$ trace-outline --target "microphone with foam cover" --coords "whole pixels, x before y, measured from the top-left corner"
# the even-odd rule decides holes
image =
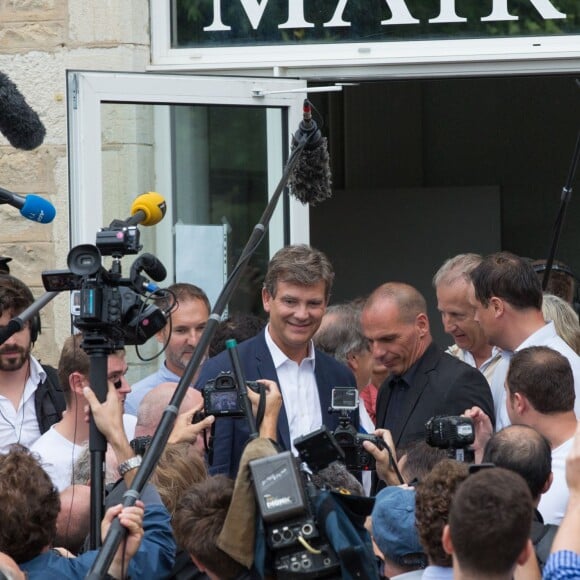
[[[312,108],[309,101],[305,99],[303,109],[303,119],[292,139],[292,150],[305,142],[304,148],[288,179],[291,194],[304,204],[308,204],[312,206],[331,197],[332,193],[331,187],[332,183],[327,138],[323,137],[316,123],[312,117]]]
[[[166,269],[162,262],[155,256],[149,253],[142,253],[135,261],[132,267],[132,272],[138,274],[143,270],[153,281],[161,281],[165,280],[167,273]]]
[[[53,221],[56,213],[55,207],[48,201],[41,197],[33,194],[29,194],[23,197],[0,187],[0,204],[6,203],[18,209],[21,215],[27,219],[40,223],[49,223]]]
[[[7,139],[13,147],[25,150],[31,150],[41,145],[44,139],[46,131],[37,113],[32,110],[13,82],[4,74],[0,72],[0,131]]]
[[[164,198],[158,192],[147,192],[137,197],[134,201],[131,207],[131,217],[125,223],[130,226],[141,224],[147,226],[151,226],[160,222],[166,214],[166,203]]]

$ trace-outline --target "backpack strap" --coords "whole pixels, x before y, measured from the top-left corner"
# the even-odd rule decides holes
[[[557,525],[549,524],[544,524],[534,521],[532,522],[531,537],[540,569],[542,571],[550,554],[552,544],[559,528]]]
[[[41,434],[44,434],[54,424],[61,420],[64,411],[66,407],[66,403],[62,389],[59,382],[56,369],[48,365],[42,365],[43,370],[46,372],[46,380],[38,385],[35,394],[35,406],[36,414]]]

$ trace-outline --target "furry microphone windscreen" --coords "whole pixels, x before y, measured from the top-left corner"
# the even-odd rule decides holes
[[[292,195],[304,204],[308,204],[314,206],[318,203],[324,201],[332,196],[332,179],[330,167],[330,159],[326,137],[322,137],[314,148],[310,149],[307,147],[302,151],[295,167],[289,178],[288,184]]]
[[[15,148],[26,150],[31,150],[41,145],[44,139],[46,131],[38,115],[29,106],[13,82],[4,74],[0,72],[0,131]]]

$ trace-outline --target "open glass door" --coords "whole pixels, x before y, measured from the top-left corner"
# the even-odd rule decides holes
[[[143,251],[156,255],[168,269],[167,285],[175,281],[195,283],[205,289],[213,304],[231,267],[236,261],[278,182],[288,155],[291,137],[301,120],[303,100],[307,94],[305,81],[261,78],[89,72],[69,71],[68,76],[71,248],[82,243],[94,244],[97,231],[115,220],[130,217],[133,200],[143,192],[158,191],[167,201],[167,215],[158,225],[140,228]],[[271,254],[286,243],[308,242],[308,209],[293,199],[282,198],[270,223],[268,237],[251,261],[248,274],[230,302],[230,310],[261,313],[260,289],[267,262]],[[127,274],[134,256],[128,256],[122,260],[123,274]],[[149,369],[143,369],[131,377],[134,381]],[[145,350],[156,348],[150,339]]]

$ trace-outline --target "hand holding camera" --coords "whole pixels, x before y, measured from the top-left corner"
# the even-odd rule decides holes
[[[364,449],[374,458],[376,468],[377,476],[388,485],[400,485],[405,483],[397,467],[397,460],[395,446],[390,431],[386,429],[378,429],[373,433],[381,442],[381,446],[375,445],[373,441],[369,440],[363,442]]]
[[[202,402],[188,411],[178,415],[176,419],[170,436],[168,440],[168,444],[173,444],[186,442],[192,444],[196,441],[198,435],[210,427],[214,422],[216,418],[212,415],[206,415],[204,418],[199,415],[203,407]],[[200,418],[196,422],[195,418]]]
[[[265,408],[263,418],[259,428],[260,437],[269,438],[275,441],[277,437],[277,426],[278,418],[282,405],[282,398],[277,382],[265,379],[261,379],[255,382],[262,386],[265,397]],[[252,389],[248,389],[247,393],[252,405],[252,409],[254,416],[258,416],[258,411],[261,395]]]

